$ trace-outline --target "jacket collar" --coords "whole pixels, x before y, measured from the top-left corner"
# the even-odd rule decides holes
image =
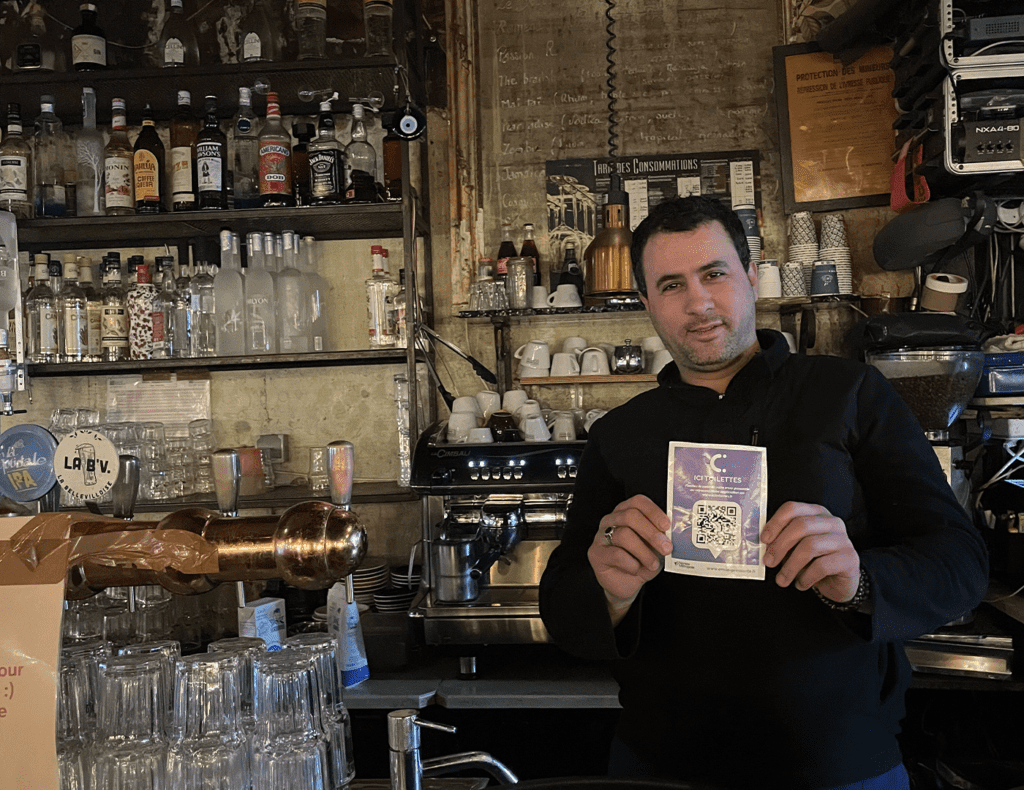
[[[785,337],[778,331],[770,329],[757,329],[756,336],[761,350],[733,377],[727,388],[727,393],[738,388],[745,389],[759,381],[770,379],[774,377],[790,355],[789,347]],[[671,362],[660,371],[657,379],[660,386],[666,387],[681,395],[690,395],[702,398],[712,395],[717,398],[717,393],[708,388],[694,385],[682,381],[676,362]]]

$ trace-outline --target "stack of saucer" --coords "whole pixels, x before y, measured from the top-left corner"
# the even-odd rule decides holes
[[[406,588],[390,587],[373,593],[373,607],[378,612],[404,612],[408,610],[416,594],[415,590]]]
[[[801,265],[804,275],[806,293],[810,292],[811,273],[814,261],[820,259],[817,235],[812,216],[810,212],[796,212],[790,218],[788,260],[790,264],[797,263]]]
[[[402,565],[391,567],[391,580],[394,587],[402,588],[402,587],[414,590],[418,588],[421,580],[421,566],[414,565],[410,574],[409,565]]]
[[[352,573],[355,598],[358,603],[372,604],[374,593],[387,588],[390,584],[390,569],[383,559],[367,557],[358,569]]]
[[[821,242],[818,256],[820,260],[832,260],[836,265],[840,294],[852,294],[852,264],[843,217],[839,214],[827,214],[822,217],[821,234]]]

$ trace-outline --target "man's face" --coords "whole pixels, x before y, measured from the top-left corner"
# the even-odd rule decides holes
[[[712,373],[726,369],[757,343],[755,329],[756,267],[745,271],[733,243],[721,223],[713,220],[692,231],[658,233],[647,242],[643,257],[648,294],[643,300],[649,311],[652,323],[679,367],[684,379],[688,370],[698,373]]]

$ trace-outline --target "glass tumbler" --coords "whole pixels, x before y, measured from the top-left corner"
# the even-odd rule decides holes
[[[320,728],[320,691],[311,657],[306,651],[286,649],[257,656],[254,661],[255,742],[266,747],[277,741],[323,740],[323,734]]]
[[[111,656],[99,662],[98,727],[99,739],[96,752],[115,753],[123,747],[167,746],[165,733],[169,730],[165,659],[160,653]],[[115,754],[114,763],[119,762]]]
[[[211,653],[231,653],[237,655],[240,661],[240,700],[243,725],[247,732],[251,733],[254,727],[253,691],[253,672],[255,659],[266,652],[264,639],[257,637],[229,637],[210,642],[206,650]]]
[[[214,449],[213,422],[209,419],[199,419],[189,422],[188,429],[194,467],[193,471],[195,491],[202,493],[209,493],[214,490],[211,455]]]
[[[171,732],[174,698],[174,669],[176,662],[181,656],[180,644],[177,640],[164,639],[130,644],[118,649],[118,655],[126,657],[139,656],[158,661],[161,699],[164,705],[161,715],[161,736],[167,738]]]
[[[241,670],[242,658],[239,654],[230,652],[199,653],[177,659],[174,666],[174,716],[171,736],[172,744],[187,741],[198,743],[215,740],[223,742],[239,740],[242,735],[241,712]]]

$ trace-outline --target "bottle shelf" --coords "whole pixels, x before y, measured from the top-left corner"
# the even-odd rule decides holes
[[[403,230],[403,204],[397,203],[220,210],[106,217],[58,218],[18,220],[19,246],[32,251],[87,248],[91,245],[104,248],[134,242],[139,246],[185,242],[200,237],[216,237],[221,229],[228,228],[242,235],[251,231],[272,231],[276,233],[291,230],[323,240],[338,239],[361,239],[402,236]],[[424,229],[429,226],[417,221],[417,228]]]
[[[218,97],[218,116],[232,118],[237,108],[238,88],[265,84],[278,93],[282,115],[315,115],[319,106],[311,93],[336,91],[341,99],[335,106],[337,113],[350,110],[349,98],[365,99],[376,93],[384,97],[386,108],[394,108],[386,103],[394,97],[396,61],[383,57],[357,59],[269,63],[223,64],[190,68],[110,69],[104,71],[33,74],[4,74],[4,102],[20,102],[24,119],[36,117],[41,94],[52,94],[56,101],[56,112],[65,125],[81,125],[81,90],[84,85],[94,87],[97,97],[97,121],[100,126],[110,125],[111,98],[117,97],[126,99],[129,125],[140,124],[144,104],[149,103],[158,121],[167,122],[176,110],[176,94],[179,89],[191,91],[193,112],[201,112],[203,95],[212,94]],[[261,117],[265,110],[265,100],[254,94],[254,109]]]
[[[610,374],[608,375],[581,375],[558,377],[535,377],[519,378],[519,384],[524,386],[571,385],[599,384],[642,383],[656,383],[658,377],[653,374]]]
[[[407,360],[407,349],[366,349],[331,352],[314,352],[298,354],[270,354],[264,355],[153,360],[131,360],[115,362],[27,363],[27,372],[30,377],[57,377],[88,376],[98,374],[119,375],[153,372],[173,372],[189,370],[229,371],[234,370],[277,369],[285,368],[405,364]]]

